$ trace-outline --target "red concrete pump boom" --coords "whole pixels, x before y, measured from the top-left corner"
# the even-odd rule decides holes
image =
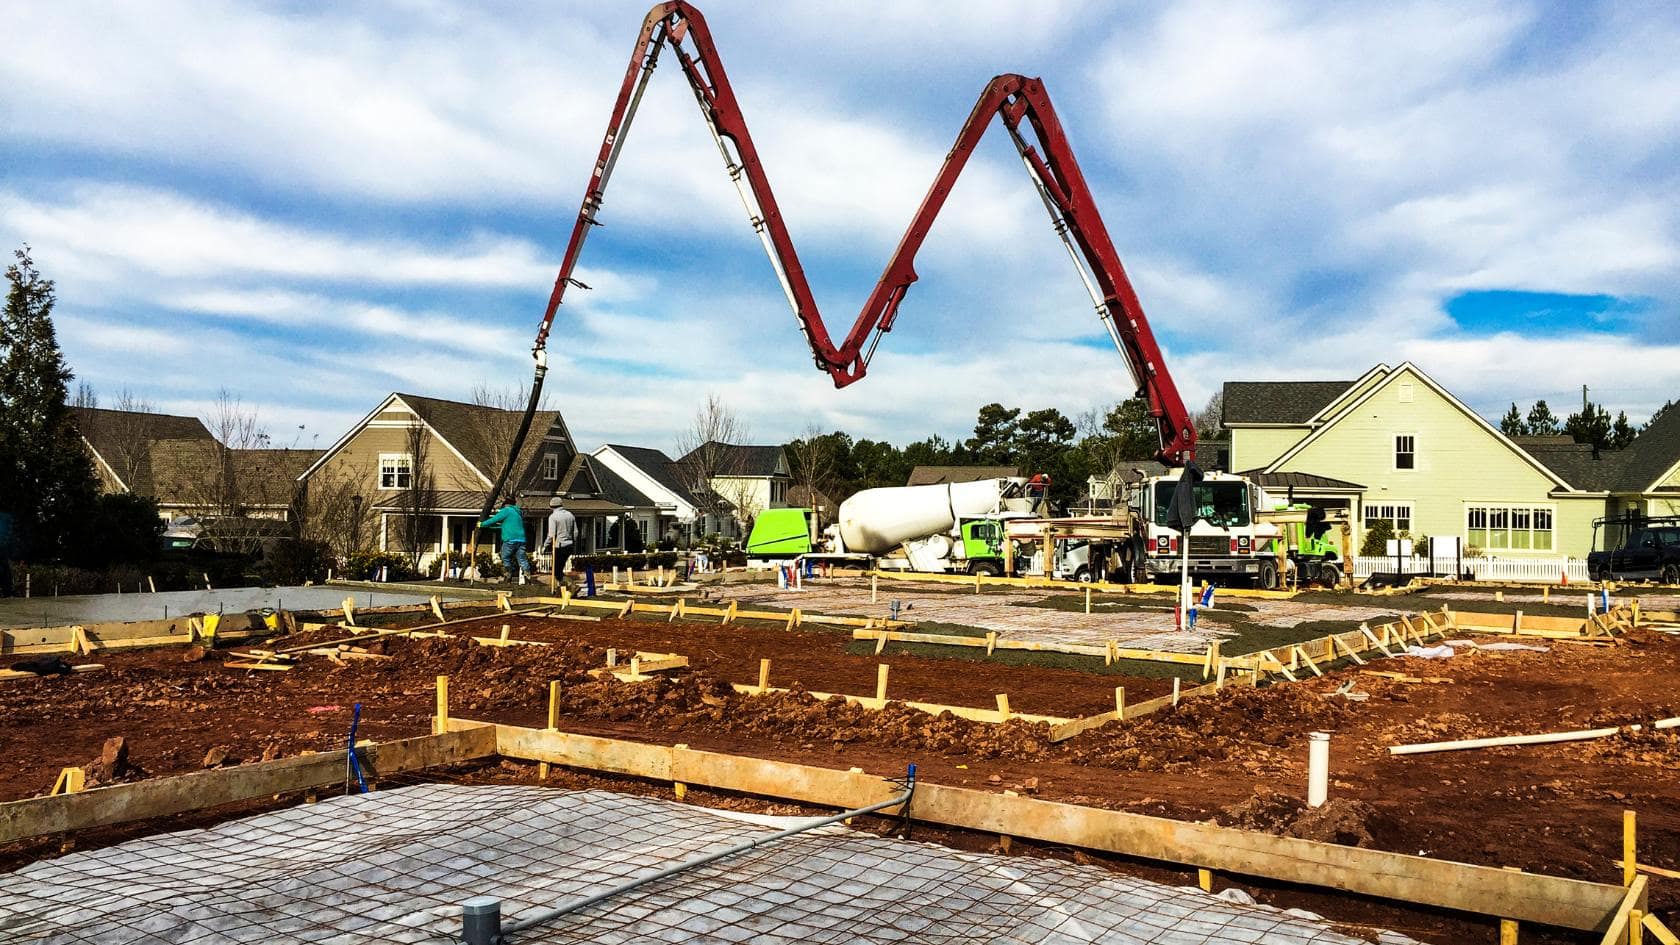
[[[686,1],[675,0],[655,5],[647,15],[626,73],[533,349],[538,365],[526,422],[534,410],[546,370],[544,351],[552,323],[568,287],[588,288],[572,276],[603,201],[606,188],[651,75],[667,44],[687,79],[819,367],[842,388],[862,378],[882,335],[890,330],[910,285],[917,280],[914,259],[946,198],[994,115],[1002,120],[1115,345],[1121,351],[1160,431],[1159,460],[1176,467],[1193,458],[1196,440],[1193,423],[1162,360],[1161,353],[1041,81],[1014,74],[998,75],[986,86],[857,319],[839,345],[833,341],[822,318],[703,15]],[[516,444],[491,499],[504,485],[520,446]],[[1028,125],[1039,146],[1028,142],[1022,122]]]

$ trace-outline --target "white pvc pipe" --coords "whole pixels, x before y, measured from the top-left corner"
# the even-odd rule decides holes
[[[1330,735],[1323,732],[1314,732],[1309,734],[1309,764],[1308,807],[1319,807],[1327,801]]]

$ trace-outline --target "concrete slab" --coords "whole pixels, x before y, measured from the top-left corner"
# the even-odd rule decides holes
[[[237,613],[265,608],[284,608],[296,611],[337,609],[346,597],[354,597],[358,607],[375,607],[425,603],[427,595],[416,592],[373,591],[333,586],[309,586],[305,587],[251,587],[196,591],[65,596],[61,597],[0,598],[0,628],[42,627],[167,619],[189,614],[222,612]],[[437,591],[445,600],[456,598],[445,589]]]

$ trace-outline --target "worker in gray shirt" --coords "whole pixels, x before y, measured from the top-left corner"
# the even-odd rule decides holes
[[[550,547],[553,557],[553,573],[559,575],[564,574],[568,560],[573,553],[576,539],[577,521],[574,515],[563,506],[561,497],[555,496],[549,501],[552,511],[548,519],[547,534],[547,543]]]

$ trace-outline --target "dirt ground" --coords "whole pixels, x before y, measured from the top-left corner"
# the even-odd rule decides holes
[[[772,659],[771,686],[873,695],[878,662],[889,663],[891,697],[989,708],[1003,691],[1017,712],[1078,716],[1110,708],[1115,684],[1134,702],[1168,691],[1166,679],[1117,676],[1090,668],[1012,665],[907,653],[855,654],[845,632],[636,620],[588,622],[519,617],[465,625],[484,635],[510,622],[514,638],[550,642],[550,647],[484,647],[462,639],[386,640],[369,647],[393,658],[336,664],[311,656],[290,672],[245,672],[181,649],[99,654],[104,672],[0,683],[0,800],[45,793],[60,767],[94,762],[109,736],[127,740],[128,779],[198,770],[215,748],[231,763],[343,746],[353,703],[364,705],[359,736],[387,740],[428,731],[437,674],[449,674],[454,715],[531,725],[543,725],[549,679],[561,681],[561,728],[889,774],[914,761],[926,779],[1187,819],[1199,819],[1408,853],[1616,882],[1622,809],[1639,810],[1642,863],[1680,869],[1680,730],[1576,743],[1394,757],[1385,749],[1399,743],[1593,727],[1680,715],[1680,638],[1640,630],[1610,648],[1537,641],[1547,652],[1460,650],[1452,660],[1385,659],[1370,666],[1452,681],[1404,684],[1342,668],[1324,678],[1257,689],[1236,687],[1136,721],[1113,724],[1053,746],[1043,725],[971,723],[892,706],[880,713],[799,695],[741,696],[728,683],[756,683],[759,658]],[[1492,939],[1489,923],[1294,891],[1280,898],[1352,923],[1378,922],[1435,943]],[[634,685],[592,679],[608,647],[683,653],[693,665],[675,678]],[[1332,732],[1332,804],[1316,812],[1303,809],[1307,733]],[[1680,881],[1652,878],[1652,907],[1661,915],[1680,907]],[[56,852],[56,845],[39,843],[0,853],[6,867]],[[1333,693],[1350,680],[1368,699],[1355,702]],[[527,766],[507,765],[495,777],[532,778]],[[1461,609],[1492,610],[1494,605],[1455,601]],[[1525,934],[1525,941],[1570,940]]]

